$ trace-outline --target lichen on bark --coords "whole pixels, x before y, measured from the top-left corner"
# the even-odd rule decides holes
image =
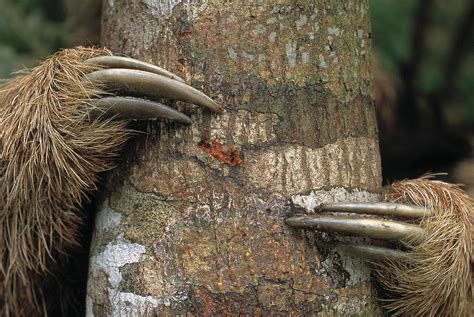
[[[118,268],[121,278],[117,285],[111,285],[110,276],[101,283],[90,283],[88,310],[97,316],[111,315],[113,304],[144,315],[171,315],[187,313],[209,315],[234,314],[266,315],[271,313],[293,315],[320,313],[324,316],[376,314],[378,310],[366,267],[362,262],[334,253],[320,253],[313,243],[313,237],[287,228],[283,222],[297,202],[304,207],[321,201],[376,200],[380,187],[380,168],[374,107],[372,102],[369,50],[368,1],[175,1],[164,8],[159,1],[127,1],[104,1],[103,43],[113,51],[149,61],[172,70],[225,106],[226,112],[219,117],[177,103],[178,107],[191,116],[194,122],[190,128],[164,123],[138,123],[134,125],[147,133],[135,137],[126,149],[126,159],[109,179],[101,213],[112,210],[122,216],[110,234],[100,230],[95,234],[90,279],[103,274],[104,270],[93,261],[108,250],[139,245],[145,248],[138,261],[132,261]],[[229,152],[241,159],[238,164],[229,164]],[[223,145],[212,155],[211,144]],[[97,287],[110,296],[98,296]],[[113,302],[120,297],[129,302]]]

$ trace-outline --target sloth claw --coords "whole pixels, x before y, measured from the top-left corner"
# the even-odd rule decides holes
[[[407,244],[418,243],[422,240],[425,235],[425,231],[420,225],[391,220],[343,215],[301,215],[286,219],[286,224],[294,228],[316,230],[368,237],[373,239],[392,240]],[[416,218],[420,219],[433,214],[430,210],[419,206],[379,202],[381,203],[334,203],[322,204],[317,207],[315,211],[322,212],[368,214],[397,217]],[[408,253],[399,250],[388,248],[369,245],[358,245],[342,243],[334,243],[318,242],[319,245],[326,248],[335,248],[353,255],[360,256],[368,259],[377,260],[387,259],[402,260],[407,258]]]
[[[335,249],[344,253],[374,261],[385,260],[405,261],[409,259],[409,253],[398,250],[384,247],[367,245],[362,245],[332,242],[318,242],[317,245],[327,249]]]
[[[107,87],[128,93],[132,95],[143,95],[152,98],[166,98],[188,102],[207,108],[214,112],[222,112],[222,108],[216,104],[213,100],[200,91],[179,81],[160,75],[139,70],[127,69],[104,69],[87,74],[86,77],[93,82],[97,82]]]
[[[143,99],[132,98],[128,97],[107,97],[99,99],[92,100],[91,104],[99,109],[97,115],[106,114],[109,116],[117,116],[128,119],[149,119],[157,117],[163,118],[187,124],[191,124],[192,122],[190,118],[184,114],[172,108],[160,103]]]
[[[316,209],[319,211],[342,212],[364,214],[368,214],[414,218],[421,218],[432,215],[431,211],[425,208],[418,206],[383,202],[371,203],[360,202],[358,203],[328,203],[319,205]]]
[[[113,68],[132,69],[144,71],[157,74],[162,75],[181,82],[185,82],[182,78],[158,66],[127,57],[115,56],[100,56],[92,58],[85,61],[87,63],[96,65],[101,66],[107,68]]]
[[[302,229],[312,229],[326,231],[337,231],[335,232],[359,235],[377,239],[392,240],[403,240],[418,236],[423,233],[423,229],[416,225],[403,223],[403,222],[364,218],[344,217],[314,216],[296,216],[286,220],[286,223],[290,226]]]
[[[105,68],[90,73],[84,76],[89,80],[96,83],[106,89],[115,91],[121,94],[139,97],[147,97],[153,99],[164,98],[182,101],[197,105],[219,113],[223,112],[223,108],[202,92],[186,84],[184,80],[170,72],[154,65],[126,57],[110,56],[100,56],[86,60],[86,63],[97,65]],[[106,115],[117,115],[124,118],[135,119],[146,119],[160,117],[169,119],[189,124],[191,120],[187,116],[159,103],[144,99],[121,97],[107,97],[91,102],[95,106],[104,109]]]

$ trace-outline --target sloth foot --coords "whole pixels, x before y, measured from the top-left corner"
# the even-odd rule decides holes
[[[374,218],[350,216],[346,213],[359,214],[368,214],[382,216],[402,217],[410,220],[419,219],[433,214],[430,210],[413,205],[380,202],[378,203],[328,203],[319,205],[316,210],[320,212],[329,212],[337,214],[332,216],[318,215],[308,215],[291,217],[285,221],[291,227],[302,229],[318,230],[328,232],[336,232],[346,234],[363,236],[375,239],[390,240],[394,240],[400,242],[417,240],[424,236],[424,230],[420,225],[407,222]],[[367,245],[361,245],[332,242],[328,243],[324,242],[317,244],[327,248],[334,248],[350,254],[373,260],[385,260],[389,259],[398,260],[406,259],[407,253],[400,250],[377,246]],[[344,213],[344,215],[336,215],[339,213]]]
[[[386,189],[384,195],[385,202],[373,203],[334,203],[322,204],[311,214],[294,216],[286,220],[287,224],[294,228],[332,232],[348,235],[368,237],[370,242],[359,244],[336,241],[325,242],[317,241],[317,245],[328,249],[332,248],[368,260],[383,291],[384,297],[382,304],[387,311],[397,316],[470,316],[472,277],[471,267],[473,232],[473,201],[459,186],[432,179],[431,175],[416,179],[396,182]]]

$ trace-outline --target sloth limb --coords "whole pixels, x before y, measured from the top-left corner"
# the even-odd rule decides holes
[[[116,118],[129,119],[163,118],[187,124],[191,123],[190,117],[154,100],[158,98],[176,99],[201,106],[213,112],[221,112],[222,108],[203,93],[185,84],[181,78],[159,67],[128,58],[113,56],[106,49],[77,48],[60,51],[29,72],[12,80],[0,89],[0,314],[18,316],[38,314],[45,309],[39,283],[47,273],[55,255],[63,253],[68,246],[77,244],[78,232],[81,221],[79,210],[88,192],[95,190],[98,174],[113,167],[113,161],[127,137],[126,122]]]
[[[316,242],[323,247],[336,249],[369,260],[373,265],[377,277],[384,288],[391,295],[384,305],[393,315],[420,316],[468,316],[470,312],[471,271],[470,262],[472,251],[473,202],[458,186],[423,177],[419,179],[402,181],[393,184],[385,193],[385,202],[377,203],[332,203],[319,205],[317,211],[325,214],[296,216],[286,220],[287,224],[296,228],[365,236],[374,239],[382,239],[396,242],[396,248],[335,242]],[[391,217],[392,219],[361,217],[365,214]]]

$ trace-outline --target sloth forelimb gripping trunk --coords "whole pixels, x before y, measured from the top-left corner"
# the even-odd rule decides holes
[[[187,124],[191,123],[190,117],[153,100],[160,98],[174,99],[196,104],[217,113],[222,110],[214,101],[199,91],[185,84],[183,80],[171,73],[158,67],[128,58],[113,56],[105,49],[77,48],[60,51],[29,72],[17,77],[0,88],[0,314],[16,316],[41,314],[44,306],[39,282],[46,274],[54,256],[76,243],[81,217],[78,212],[88,192],[95,190],[98,174],[111,168],[121,146],[127,139],[126,121],[116,118],[131,119],[165,118]]]

